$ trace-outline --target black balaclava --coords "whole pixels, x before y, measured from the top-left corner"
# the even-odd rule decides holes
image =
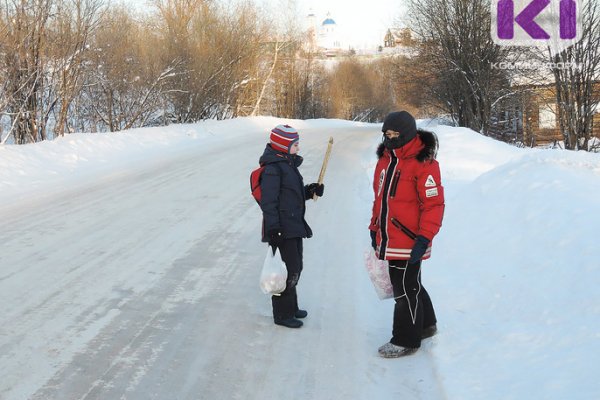
[[[384,133],[384,137],[383,143],[386,148],[392,150],[403,146],[416,137],[417,132],[415,119],[411,114],[406,111],[401,111],[399,112],[393,112],[388,114],[385,119],[382,128],[382,132]],[[401,133],[397,138],[388,138],[385,134],[386,130],[391,130]]]

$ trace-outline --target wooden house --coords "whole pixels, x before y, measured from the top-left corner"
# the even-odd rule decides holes
[[[405,47],[412,47],[416,44],[416,40],[413,37],[411,30],[408,28],[389,28],[384,37],[384,48]]]
[[[515,94],[507,97],[497,103],[492,111],[488,135],[507,142],[520,142],[527,146],[535,146],[552,144],[564,140],[560,127],[554,83],[546,84],[530,84],[513,87]],[[600,107],[595,115],[592,136],[600,137]],[[600,81],[595,88],[595,97],[600,99]]]
[[[525,92],[526,94],[523,98],[523,119],[522,123],[523,129],[523,142],[527,145],[531,146],[542,145],[558,142],[563,140],[558,115],[557,102],[554,83],[544,85],[530,85]],[[594,115],[592,136],[600,137],[600,107]],[[594,96],[600,99],[600,81],[594,86]]]

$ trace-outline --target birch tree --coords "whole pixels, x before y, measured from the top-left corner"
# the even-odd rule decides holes
[[[72,102],[82,91],[86,72],[85,63],[92,40],[92,36],[97,28],[101,19],[101,0],[67,0],[59,4],[56,11],[52,28],[50,44],[52,48],[51,59],[51,82],[54,86],[55,98],[52,102],[57,104],[54,129],[55,136],[62,136],[67,130],[69,114]],[[50,109],[54,109],[53,105]]]
[[[46,133],[40,111],[45,82],[45,76],[47,45],[47,26],[54,4],[51,0],[13,0],[2,3],[3,36],[0,40],[3,47],[1,56],[6,82],[5,88],[6,102],[5,114],[10,117],[10,132],[16,144],[30,143],[46,139]]]

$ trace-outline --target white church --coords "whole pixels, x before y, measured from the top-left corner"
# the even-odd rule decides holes
[[[307,35],[308,37],[306,45],[307,50],[314,52],[321,52],[329,57],[333,57],[340,53],[343,50],[341,38],[338,31],[338,27],[336,23],[328,12],[326,18],[321,21],[314,13],[310,12],[306,18],[307,30]]]

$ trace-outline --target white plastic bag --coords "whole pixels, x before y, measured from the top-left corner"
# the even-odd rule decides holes
[[[274,295],[278,294],[284,291],[286,287],[287,273],[286,267],[282,260],[278,248],[273,255],[272,246],[267,246],[267,251],[260,278],[260,286],[263,293]]]
[[[365,252],[365,264],[369,277],[373,284],[376,292],[380,300],[391,298],[393,298],[393,290],[388,270],[389,264],[387,260],[382,260],[378,259],[372,247],[370,250]]]

